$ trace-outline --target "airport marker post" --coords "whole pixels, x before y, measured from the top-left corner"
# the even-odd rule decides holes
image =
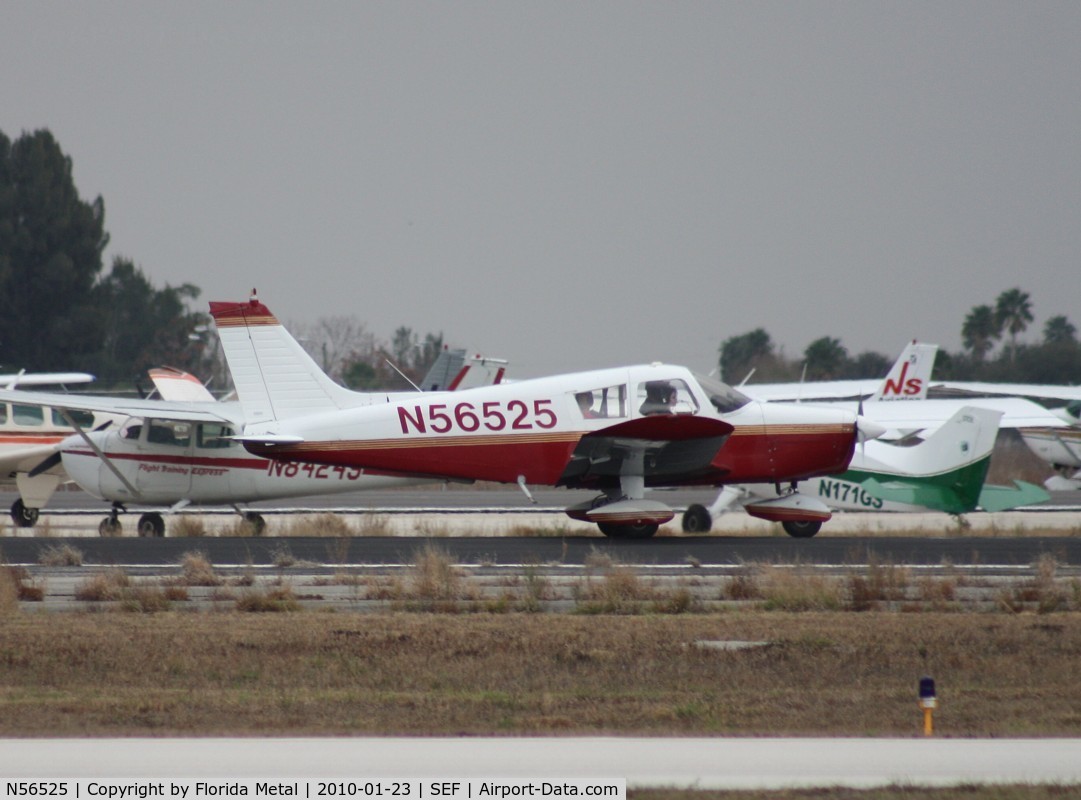
[[[928,676],[923,676],[919,682],[919,704],[923,711],[923,721],[924,735],[929,736],[933,735],[933,711],[937,705],[935,685],[934,679]]]

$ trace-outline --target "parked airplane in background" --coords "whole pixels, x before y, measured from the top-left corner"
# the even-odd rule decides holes
[[[644,498],[647,486],[720,485],[747,481],[776,483],[778,495],[748,508],[749,513],[790,525],[830,518],[825,504],[794,491],[797,481],[846,469],[859,434],[874,436],[874,426],[860,422],[852,411],[755,402],[723,383],[695,376],[686,368],[656,364],[569,374],[477,388],[451,396],[424,394],[392,397],[385,404],[357,406],[309,360],[297,357],[298,345],[265,306],[254,297],[246,303],[210,303],[247,425],[239,439],[249,451],[289,468],[359,470],[437,480],[488,480],[519,485],[528,496],[528,484],[596,489],[596,500],[566,509],[572,518],[594,522],[609,536],[650,536],[675,513],[664,504]]]
[[[927,398],[930,377],[939,345],[911,341],[905,346],[885,378],[755,384],[745,382],[738,387],[742,392],[757,400],[810,402],[817,400],[864,400],[870,402],[904,400],[922,400]]]
[[[1002,393],[997,397],[931,398],[927,392],[935,385],[930,378],[938,345],[911,342],[904,349],[884,380],[850,380],[801,383],[745,385],[740,390],[754,397],[775,402],[802,402],[859,409],[859,413],[886,429],[882,440],[899,440],[917,436],[926,437],[968,404],[1001,412],[1000,428],[1066,427],[1068,423],[1055,413],[1023,397]]]
[[[17,403],[0,403],[0,486],[17,488],[21,496],[13,503],[10,512],[13,523],[22,527],[33,525],[38,516],[38,510],[51,496],[61,481],[56,474],[29,475],[30,471],[55,450],[72,429],[58,410],[25,405]],[[80,372],[48,373],[29,373],[23,372],[0,375],[0,386],[10,389],[20,386],[76,385],[92,382],[95,376]],[[94,421],[88,418],[83,421],[92,427]]]
[[[40,469],[46,459],[50,473],[67,475],[89,494],[113,503],[112,513],[98,527],[103,536],[121,533],[120,513],[130,504],[170,506],[173,512],[190,505],[232,505],[260,533],[266,524],[257,512],[241,512],[240,505],[253,501],[379,488],[427,482],[406,476],[388,476],[361,469],[305,464],[282,464],[249,454],[233,436],[244,428],[245,416],[239,401],[217,401],[196,378],[177,369],[161,368],[150,371],[156,388],[165,400],[147,400],[0,391],[38,414],[46,407],[56,408],[56,414],[80,415],[84,423],[74,437],[67,426],[62,443],[35,457]],[[456,351],[446,351],[425,378],[424,385],[438,385],[449,373],[453,386],[478,381],[502,379],[505,362],[494,359],[457,357]],[[148,511],[138,519],[139,535],[164,536],[166,522],[159,511]],[[354,404],[385,403],[396,394],[351,392],[325,379]],[[295,349],[282,358],[296,358],[295,366],[302,374],[317,367],[295,341]],[[91,413],[120,415],[110,429],[90,430]],[[414,397],[417,392],[402,392],[401,396]]]
[[[1044,482],[1047,488],[1058,491],[1075,491],[1081,489],[1081,387],[1060,385],[944,381],[933,381],[932,386],[939,391],[955,393],[966,399],[984,395],[1008,395],[1052,401],[1065,402],[1066,405],[1049,410],[1061,423],[1040,425],[1023,429],[1020,433],[1022,439],[1032,452],[1051,465],[1056,474]],[[972,402],[985,402],[981,399]]]
[[[991,512],[1045,501],[1050,497],[1042,488],[1023,482],[1016,482],[1014,487],[985,485],[985,481],[999,427],[1001,412],[969,406],[959,411],[925,440],[913,446],[902,446],[881,441],[870,441],[857,448],[848,470],[838,475],[813,478],[805,483],[804,490],[835,510],[858,511],[913,512],[937,511],[958,515],[980,508]],[[725,486],[710,506],[694,504],[683,515],[683,530],[702,534],[710,530],[716,515],[768,495],[768,487],[757,485]]]

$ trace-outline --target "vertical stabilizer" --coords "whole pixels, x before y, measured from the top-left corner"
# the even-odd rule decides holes
[[[906,346],[874,396],[873,400],[921,400],[926,399],[938,346],[914,341]]]
[[[241,406],[249,424],[343,408],[356,404],[353,393],[333,382],[263,304],[253,295],[247,303],[210,302],[210,306]]]

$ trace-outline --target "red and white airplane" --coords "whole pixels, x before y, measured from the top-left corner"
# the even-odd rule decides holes
[[[652,364],[538,378],[444,394],[422,393],[389,397],[382,403],[355,404],[350,393],[330,381],[311,361],[297,358],[299,347],[266,306],[254,297],[244,303],[210,303],[243,412],[243,432],[235,437],[249,452],[279,464],[304,465],[304,469],[360,470],[428,480],[486,480],[519,485],[528,496],[528,485],[596,489],[597,499],[566,509],[572,518],[594,522],[609,536],[647,537],[675,515],[665,504],[645,497],[647,487],[774,483],[778,496],[744,507],[754,516],[782,522],[790,533],[805,536],[831,516],[828,506],[795,490],[799,480],[845,471],[860,435],[872,439],[882,427],[860,421],[851,410],[752,401],[731,387],[677,366]]]

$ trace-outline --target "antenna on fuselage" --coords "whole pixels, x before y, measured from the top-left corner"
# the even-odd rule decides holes
[[[389,359],[385,359],[386,363],[393,369],[417,391],[420,392],[422,391],[410,378]]]

